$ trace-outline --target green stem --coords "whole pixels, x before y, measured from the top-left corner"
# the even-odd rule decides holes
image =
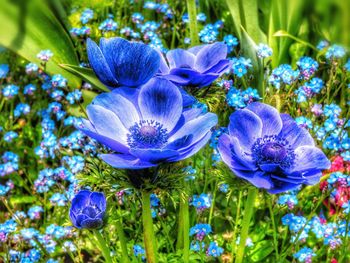
[[[115,224],[116,228],[120,243],[122,251],[122,262],[127,263],[129,263],[129,259],[127,247],[127,243],[123,229],[123,228],[122,224],[121,219],[118,219]]]
[[[278,247],[277,234],[277,230],[276,228],[275,219],[272,207],[273,200],[272,196],[268,202],[268,204],[271,220],[273,229],[273,233],[274,245],[276,256],[276,260],[278,263],[279,259]]]
[[[151,211],[151,204],[150,197],[151,193],[143,190],[142,195],[142,216],[143,222],[144,240],[146,252],[147,262],[150,263],[156,263],[157,261],[155,238],[153,227],[153,223]]]
[[[111,263],[113,262],[111,257],[110,255],[110,251],[106,244],[105,240],[104,239],[99,231],[100,230],[96,230],[95,229],[94,234],[96,238],[100,249],[105,259],[105,262],[107,263]]]
[[[189,233],[189,227],[190,229],[189,222],[189,212],[188,199],[186,194],[184,194],[180,200],[181,204],[182,202],[182,206],[183,228],[183,241],[184,246],[183,253],[183,261],[184,263],[188,263],[189,261],[189,250],[190,246]]]
[[[183,240],[184,242],[183,233],[183,219],[184,219],[182,210],[183,212],[184,201],[183,203],[180,199],[179,211],[178,226],[178,231],[176,247],[177,250],[183,249]]]
[[[196,4],[196,0],[187,0],[187,6],[189,18],[189,24],[191,41],[191,45],[194,46],[199,44],[198,32],[197,21]]]
[[[215,205],[215,201],[217,190],[217,188],[216,185],[214,191],[211,205],[209,215],[208,223],[210,226],[212,219]]]
[[[245,203],[245,207],[244,214],[242,222],[242,227],[240,237],[240,241],[236,257],[235,263],[242,263],[243,261],[244,255],[244,251],[246,246],[246,242],[248,235],[249,227],[254,208],[254,204],[256,196],[258,192],[258,188],[252,188],[248,190],[248,195],[247,199]]]
[[[232,253],[231,251],[232,257],[232,261],[233,263],[234,256],[236,245],[236,236],[237,232],[238,224],[240,217],[240,212],[242,196],[242,192],[240,189],[239,193],[237,207],[236,212],[235,225],[232,237]]]

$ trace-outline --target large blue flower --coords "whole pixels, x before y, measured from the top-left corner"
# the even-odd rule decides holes
[[[161,57],[159,72],[160,75],[178,85],[185,86],[195,86],[202,87],[210,85],[215,80],[223,74],[230,66],[230,60],[226,59],[227,55],[227,47],[224,43],[218,42],[217,43],[192,47],[188,50],[180,49],[170,50],[166,55],[168,65],[163,57]]]
[[[106,199],[103,193],[97,192],[91,192],[87,190],[82,190],[73,198],[69,214],[71,221],[75,227],[80,228],[84,228],[93,229],[100,228],[103,224],[103,219],[105,214],[106,206]]]
[[[163,162],[175,162],[191,156],[201,149],[207,142],[211,135],[211,128],[217,124],[217,116],[212,113],[201,114],[201,109],[183,109],[183,98],[179,89],[167,79],[153,78],[139,89],[123,88],[116,89],[111,92],[98,95],[87,108],[88,120],[83,119],[81,130],[86,134],[113,150],[115,153],[101,155],[102,159],[113,167],[131,169],[141,169],[155,166]]]
[[[143,84],[153,77],[156,72],[158,71],[160,62],[160,55],[152,48],[144,43],[130,42],[121,38],[116,37],[111,39],[101,38],[99,46],[89,38],[87,41],[87,52],[90,64],[95,73],[102,83],[111,89],[116,87],[123,86],[135,87]]]
[[[275,108],[265,104],[256,102],[251,104],[246,108],[235,112],[230,116],[229,133],[222,135],[219,139],[218,149],[223,160],[234,173],[239,177],[247,180],[257,187],[267,189],[269,193],[278,193],[296,188],[302,184],[314,184],[318,182],[322,174],[321,170],[329,168],[330,162],[322,151],[315,146],[313,139],[306,129],[299,127],[292,117],[287,114],[279,114]]]

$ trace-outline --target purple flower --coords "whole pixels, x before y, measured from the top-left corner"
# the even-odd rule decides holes
[[[146,83],[157,71],[159,67],[159,55],[154,49],[142,43],[131,42],[117,37],[108,39],[101,38],[99,47],[96,43],[89,39],[87,41],[87,52],[90,64],[95,73],[102,83],[111,89],[120,86],[136,87]]]
[[[306,129],[299,127],[293,118],[287,114],[279,114],[275,108],[265,104],[256,102],[251,104],[246,108],[235,112],[230,116],[229,133],[222,135],[219,139],[218,149],[221,155],[222,159],[237,176],[247,180],[257,187],[267,189],[269,193],[278,193],[297,188],[300,184],[314,184],[318,182],[322,174],[321,170],[326,169],[330,167],[330,162],[322,151],[315,146],[313,139]]]
[[[155,77],[139,89],[121,88],[97,96],[87,108],[88,120],[82,119],[83,125],[79,128],[87,135],[108,147],[116,153],[102,154],[101,158],[110,165],[117,168],[141,169],[155,166],[162,162],[175,162],[190,157],[201,149],[209,141],[211,134],[211,128],[217,124],[217,116],[212,113],[202,114],[201,109],[183,109],[183,100],[180,90],[168,80]]]
[[[230,66],[230,62],[227,58],[227,46],[223,43],[219,42],[213,44],[196,46],[187,50],[181,49],[170,50],[166,55],[167,63],[162,56],[161,60],[159,76],[160,75],[176,84],[184,86],[195,86],[202,87],[210,85],[215,80],[223,74]]]
[[[106,199],[103,193],[97,192],[91,192],[87,190],[82,190],[73,198],[69,214],[71,221],[75,227],[80,228],[84,228],[93,229],[100,228],[103,224],[103,219],[105,214],[106,206]]]

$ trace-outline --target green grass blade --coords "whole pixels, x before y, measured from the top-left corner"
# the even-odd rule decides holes
[[[110,90],[102,83],[101,83],[94,73],[92,69],[86,68],[85,68],[78,66],[66,64],[60,64],[59,66],[68,72],[69,72],[82,79],[89,83],[98,89],[102,91],[104,91],[108,92]]]
[[[29,61],[40,64],[40,60],[35,56],[42,50],[49,49],[55,54],[46,65],[46,71],[51,74],[61,74],[69,80],[69,83],[72,88],[79,87],[81,83],[79,79],[73,75],[59,67],[58,64],[63,63],[79,65],[78,59],[69,35],[50,9],[46,1],[35,0],[29,1],[18,1],[0,0],[0,17],[1,25],[0,44],[21,56]]]

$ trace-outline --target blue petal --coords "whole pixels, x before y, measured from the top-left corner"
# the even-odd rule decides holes
[[[241,149],[237,138],[233,137],[230,138],[228,134],[224,134],[220,136],[218,143],[218,149],[223,161],[228,165],[231,170],[240,170],[253,171],[257,170],[257,168],[254,164],[250,157],[244,154]]]
[[[78,216],[77,214],[76,221],[76,225],[74,225],[78,228],[82,228],[82,227],[81,223],[85,220],[89,218],[87,216],[83,214],[79,214]]]
[[[265,174],[265,173],[261,171],[256,171],[254,172],[250,171],[236,170],[234,171],[235,175],[248,181],[252,184],[258,188],[269,189],[270,189],[273,187],[273,183],[269,176]]]
[[[227,59],[222,59],[224,60],[221,60],[215,65],[204,72],[203,74],[210,73],[216,73],[221,74],[228,70],[230,67],[232,63],[231,61]]]
[[[186,147],[190,144],[192,143],[193,139],[193,135],[186,135],[170,143],[166,146],[166,149],[170,149],[175,150]]]
[[[220,60],[226,59],[227,55],[227,45],[221,42],[217,42],[217,43],[207,45],[201,49],[198,53],[196,58],[195,69],[196,69],[200,72],[205,72],[205,71],[219,63]]]
[[[170,133],[180,118],[181,114],[182,114],[183,104],[182,96],[178,88],[168,80],[159,78],[154,78],[141,88],[138,102],[140,110],[142,114],[143,120],[152,120],[157,121],[162,124]]]
[[[86,219],[81,222],[81,226],[82,228],[93,229],[97,229],[102,227],[103,223],[103,221],[102,220],[97,218],[91,219],[87,218],[89,219]]]
[[[90,64],[95,73],[102,83],[110,87],[115,87],[118,85],[118,81],[115,78],[105,58],[100,49],[95,42],[90,39],[87,39],[87,53]]]
[[[112,139],[126,145],[127,143],[127,137],[128,131],[121,122],[119,118],[115,114],[109,110],[98,105],[93,105],[91,104],[87,106],[87,113],[90,120],[96,130],[99,134]]]
[[[179,85],[183,85],[183,86],[192,84],[191,83],[199,77],[201,76],[201,74],[195,70],[187,68],[175,68],[170,70],[169,75],[165,75],[164,78],[166,78],[171,81],[178,84]]]
[[[192,96],[188,93],[182,88],[180,87],[179,89],[182,95],[183,101],[183,107],[186,108],[184,107],[189,107],[195,103],[197,101],[195,97]]]
[[[140,121],[139,113],[132,102],[116,92],[110,92],[108,93],[103,93],[95,97],[92,103],[94,105],[98,105],[114,113],[119,119],[127,130],[136,123]],[[119,90],[119,88],[115,90]]]
[[[255,113],[261,120],[263,125],[262,130],[262,136],[269,135],[278,135],[282,129],[282,121],[279,112],[273,107],[269,105],[257,102],[255,102],[248,105],[247,109]]]
[[[315,147],[311,146],[299,146],[295,151],[295,155],[296,155],[294,167],[289,172],[304,171],[315,169],[322,170],[330,168],[331,164],[330,162],[324,153],[319,149]]]
[[[143,162],[158,163],[166,160],[170,158],[176,157],[179,153],[177,151],[169,149],[132,149],[131,148],[130,153],[139,159]]]
[[[164,74],[168,74],[170,69],[169,68],[169,67],[162,53],[157,49],[155,50],[158,52],[160,59],[159,73]]]
[[[86,190],[83,190],[76,194],[72,200],[71,208],[75,213],[79,210],[83,208],[89,204],[89,199],[91,192]]]
[[[72,208],[70,208],[69,212],[69,216],[71,221],[74,226],[79,228],[81,226],[78,226],[77,221],[76,215]]]
[[[82,211],[82,215],[83,214],[90,218],[95,218],[97,214],[97,209],[92,207],[93,206],[89,206],[85,207]]]
[[[230,115],[230,120],[229,127],[228,127],[230,135],[237,138],[242,149],[247,153],[251,152],[251,148],[254,143],[257,139],[261,137],[262,127],[262,122],[260,118],[255,114],[247,109],[242,109],[244,110],[239,110]]]
[[[217,124],[218,120],[217,115],[213,113],[206,113],[193,120],[186,123],[173,135],[169,138],[169,142],[172,142],[187,135],[192,135],[193,139],[192,143],[196,142],[200,139],[206,134]]]
[[[224,134],[220,136],[218,142],[218,148],[217,148],[220,154],[222,161],[233,171],[232,158],[231,141],[229,136],[226,134]]]
[[[208,86],[220,76],[219,74],[215,73],[207,73],[205,74],[201,74],[198,78],[191,81],[191,85],[196,86],[198,86],[200,88],[207,86]]]
[[[95,206],[97,206],[101,211],[105,211],[106,209],[106,199],[103,193],[97,192],[93,192],[90,196],[90,205]]]
[[[183,49],[177,49],[173,50],[170,50],[166,55],[167,59],[169,63],[170,68],[193,68],[194,66],[195,61],[196,57],[191,53]]]
[[[194,119],[203,114],[202,109],[198,108],[187,108],[189,109],[184,109],[183,113],[178,122],[174,128],[170,134],[169,132],[169,137],[170,137],[174,134],[186,123]]]
[[[120,85],[128,86],[132,87],[142,85],[152,78],[159,68],[160,62],[160,57],[156,50],[155,50],[149,46],[142,43],[130,42],[121,38],[116,38],[106,39],[102,38],[100,44],[102,52],[111,68],[112,71],[115,77],[118,81]]]
[[[103,161],[104,161],[113,167],[121,169],[142,169],[156,166],[157,165],[149,162],[142,161],[134,156],[130,155],[122,154],[101,154],[100,156]]]
[[[206,45],[204,44],[202,45],[200,45],[189,48],[188,51],[189,52],[195,55],[197,55],[201,49],[202,50]]]
[[[96,140],[100,143],[108,147],[114,151],[124,153],[128,153],[129,149],[129,147],[113,139],[104,136],[97,133],[97,132],[93,126],[90,122],[84,119],[82,119],[83,126],[77,127],[80,130],[85,134],[90,137]]]
[[[190,145],[189,147],[185,148],[180,151],[180,155],[176,157],[169,160],[170,161],[174,162],[178,161],[183,160],[192,156],[195,154],[205,146],[211,137],[212,133],[210,132],[207,133],[207,134],[195,143]]]
[[[283,127],[280,133],[280,136],[285,139],[290,143],[293,148],[296,148],[300,146],[306,146],[304,145],[314,146],[314,140],[307,130],[305,128],[299,127],[297,123],[295,121],[290,115],[286,114],[281,114],[281,118],[283,123]]]

